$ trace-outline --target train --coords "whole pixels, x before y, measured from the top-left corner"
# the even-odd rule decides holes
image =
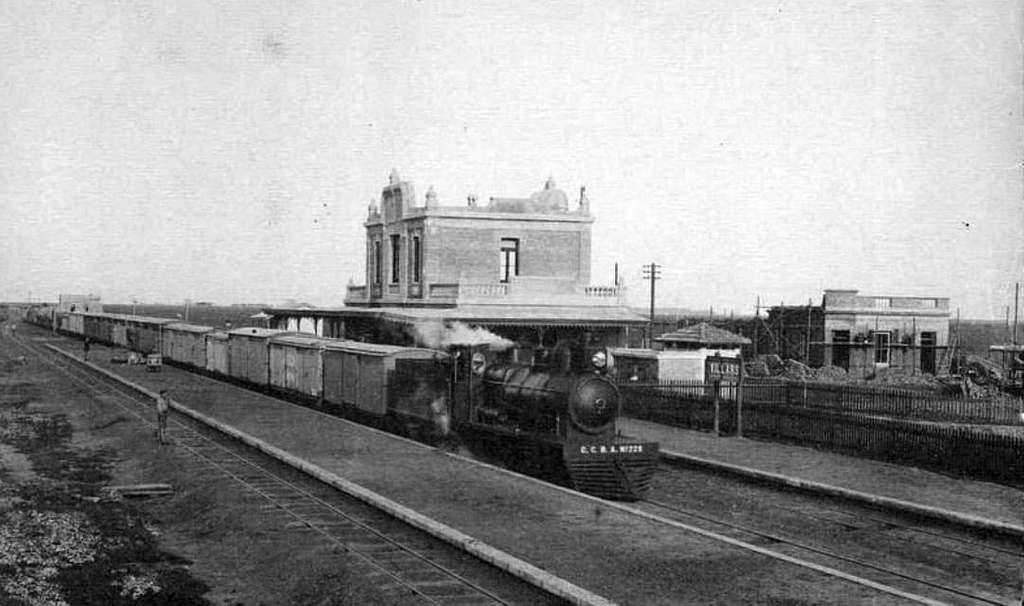
[[[446,345],[445,349],[376,344],[259,327],[224,330],[163,318],[92,312],[63,312],[50,309],[30,313],[26,320],[64,334],[149,355],[158,353],[164,362],[265,391],[440,446],[456,445],[518,471],[548,479],[601,498],[630,501],[640,499],[651,485],[659,457],[659,444],[625,439],[616,432],[622,401],[618,388],[606,374],[607,352],[597,350],[585,361],[568,348],[524,349],[509,343],[479,342]]]

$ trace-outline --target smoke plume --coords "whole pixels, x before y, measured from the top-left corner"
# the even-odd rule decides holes
[[[418,322],[413,328],[416,341],[423,346],[438,349],[444,349],[453,345],[485,345],[497,350],[503,350],[513,346],[513,342],[480,327],[472,327],[460,322],[446,324],[439,321]]]

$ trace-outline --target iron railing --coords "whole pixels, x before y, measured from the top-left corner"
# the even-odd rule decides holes
[[[714,384],[692,381],[620,384],[624,415],[688,429],[713,432],[716,426],[721,435],[736,435],[740,429],[745,437],[789,443],[926,468],[1024,487],[1024,424],[1020,400],[1000,399],[975,400],[931,395],[918,392],[792,382],[746,381],[741,389],[723,387],[716,398]],[[741,427],[737,392],[741,397]]]

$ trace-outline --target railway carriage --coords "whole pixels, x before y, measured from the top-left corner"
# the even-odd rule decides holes
[[[126,347],[144,354],[158,353],[162,351],[162,326],[176,322],[170,319],[134,316],[126,316],[125,321],[126,329]]]
[[[81,337],[86,336],[85,329],[85,314],[78,312],[69,312],[67,316],[67,322],[65,330],[69,333]]]
[[[269,339],[284,332],[280,330],[250,327],[228,331],[228,375],[235,379],[251,383],[265,389],[269,383]]]
[[[225,331],[216,330],[205,335],[206,357],[206,362],[204,367],[197,367],[201,369],[205,368],[208,372],[221,375],[225,377],[229,376],[229,358],[228,335]]]
[[[323,351],[324,401],[383,421],[388,425],[410,435],[440,437],[448,432],[442,426],[447,404],[449,363],[448,354],[436,350],[327,339]]]
[[[276,390],[289,392],[306,397],[319,399],[323,391],[323,367],[322,352],[325,343],[324,339],[310,335],[296,334],[284,334],[271,337],[268,342],[269,385]]]
[[[207,348],[206,335],[214,331],[213,327],[174,322],[163,326],[162,351],[163,357],[178,363],[201,369],[207,368]]]

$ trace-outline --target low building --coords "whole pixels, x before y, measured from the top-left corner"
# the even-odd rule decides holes
[[[821,306],[777,306],[769,310],[767,324],[776,353],[782,357],[795,359],[815,367],[833,365],[859,376],[869,376],[881,368],[897,368],[909,372],[938,373],[949,341],[949,299],[944,297],[882,296],[862,295],[856,290],[825,290]]]
[[[652,382],[679,381],[705,382],[707,358],[714,357],[740,359],[742,346],[750,343],[749,339],[705,323],[698,323],[654,338],[655,349],[619,348],[610,349],[614,376],[619,381]]]

